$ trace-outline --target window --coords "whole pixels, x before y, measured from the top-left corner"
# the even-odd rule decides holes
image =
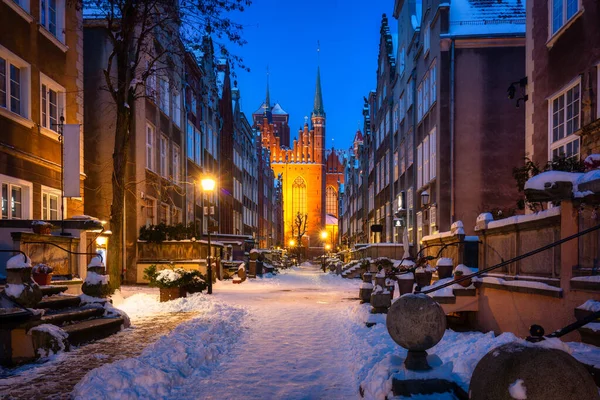
[[[188,120],[187,129],[187,157],[192,160],[194,159],[194,129],[195,129],[191,121]]]
[[[66,115],[65,106],[65,89],[52,80],[41,73],[41,121],[42,127],[58,133],[58,125],[60,122],[60,117]]]
[[[150,97],[153,101],[156,101],[156,92],[157,88],[156,75],[155,71],[151,70],[150,70],[148,74],[147,77],[145,84],[146,88],[146,96]],[[150,69],[150,63],[146,61],[146,70]]]
[[[292,187],[292,215],[295,217],[299,212],[303,217],[307,212],[307,189],[305,181],[302,177],[297,177],[294,181]]]
[[[197,165],[201,165],[202,157],[202,135],[200,131],[198,129],[194,128],[195,136],[195,148],[194,161]]]
[[[406,112],[413,104],[412,79],[409,79],[407,83],[406,90]]]
[[[181,176],[180,172],[181,170],[181,150],[179,146],[174,144],[173,143],[172,152],[172,180],[177,184],[181,183],[180,182]]]
[[[578,79],[576,83],[571,85],[559,94],[552,98],[549,102],[549,113],[550,125],[549,140],[550,144],[549,149],[550,153],[549,158],[554,159],[561,156],[574,157],[579,155],[579,137],[573,134],[580,128],[580,106],[581,102],[580,95],[580,83]]]
[[[399,154],[397,150],[394,154],[393,159],[393,181],[396,182],[394,181],[398,180],[399,174]]]
[[[430,158],[429,156],[430,172],[430,179],[434,179],[436,177],[437,161],[436,151],[437,143],[437,139],[436,128],[433,128],[430,133],[429,136]]]
[[[419,121],[420,121],[423,115],[423,83],[421,83],[418,88],[417,91],[417,116]]]
[[[181,209],[176,207],[172,207],[171,210],[171,224],[173,224],[173,225],[182,223],[182,211]]]
[[[551,31],[553,35],[559,31],[579,10],[579,0],[552,0],[551,5],[551,19],[552,27]]]
[[[406,221],[409,240],[409,244],[413,242],[413,223],[412,219],[413,215],[413,189],[412,187],[407,190],[407,217]]]
[[[155,224],[155,215],[156,200],[152,199],[153,198],[146,197],[144,202],[144,206],[146,215],[146,226],[153,225]]]
[[[30,107],[29,100],[30,66],[12,53],[8,52],[4,47],[0,46],[0,107],[20,116],[25,118],[29,118],[29,111]]]
[[[326,191],[326,213],[337,217],[338,213],[338,205],[337,192],[333,186],[327,186]]]
[[[423,217],[422,212],[417,212],[416,216],[417,234],[417,242],[420,243],[423,236]]]
[[[64,23],[65,5],[64,0],[40,0],[40,24],[51,34],[62,42],[64,42]]]
[[[181,97],[178,91],[174,91],[172,97],[173,106],[172,109],[172,119],[175,124],[180,127],[181,125]]]
[[[161,203],[159,211],[159,223],[161,223],[167,225],[169,224],[169,218],[170,214],[169,211],[169,207],[166,203]]]
[[[407,154],[407,164],[406,168],[408,169],[413,163],[414,159],[413,154],[414,138],[414,134],[412,130],[408,133],[407,138],[407,146],[406,150]]]
[[[431,89],[430,97],[430,101],[432,105],[436,100],[437,94],[436,70],[436,64],[435,59],[430,68],[430,91]]]
[[[1,201],[1,219],[29,219],[32,217],[31,206],[32,183],[8,176],[0,175]]]
[[[50,191],[42,190],[42,220],[59,220],[60,210],[59,204],[60,204],[60,191]]]
[[[159,172],[162,177],[168,178],[168,171],[167,167],[168,163],[168,138],[162,134],[160,137],[160,159]]]
[[[426,56],[430,49],[430,35],[431,37],[430,27],[428,23],[427,25],[424,32],[424,53]]]
[[[169,82],[167,77],[161,77],[159,81],[159,97],[160,95],[159,102],[159,107],[164,113],[168,115],[170,107],[169,106]]]
[[[423,175],[423,184],[427,184],[428,183],[430,179],[429,174],[429,136],[425,137],[422,144],[423,146],[423,167],[422,171]]]
[[[154,151],[155,131],[153,126],[147,123],[146,130],[147,128],[146,139],[146,168],[154,172]]]
[[[401,75],[404,73],[405,67],[405,58],[406,56],[405,49],[406,48],[402,47],[399,57],[399,75]]]
[[[424,185],[423,184],[423,151],[422,144],[418,144],[420,145],[417,148],[417,188],[419,188]]]

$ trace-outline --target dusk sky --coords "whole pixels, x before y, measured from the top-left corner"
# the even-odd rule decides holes
[[[307,0],[300,2],[294,1],[254,0],[252,5],[235,20],[245,25],[244,36],[249,43],[241,49],[231,49],[237,54],[242,56],[246,65],[252,69],[250,73],[237,71],[237,79],[241,94],[241,105],[249,120],[265,99],[267,64],[270,72],[270,94],[272,103],[278,102],[290,115],[291,141],[297,135],[297,131],[313,108],[317,63],[317,42],[320,42],[320,64],[324,106],[327,116],[326,147],[348,148],[360,121],[362,130],[362,116],[363,98],[375,87],[381,13],[387,13],[393,30],[392,3],[375,0],[368,2],[360,0]]]

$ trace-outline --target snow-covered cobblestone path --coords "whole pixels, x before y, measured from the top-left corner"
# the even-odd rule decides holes
[[[262,283],[249,282],[247,290],[224,284],[215,289],[216,296],[230,303],[242,305],[248,310],[248,315],[243,324],[244,333],[230,354],[224,357],[219,366],[208,374],[203,371],[188,378],[185,383],[175,389],[169,398],[176,399],[342,399],[359,398],[358,385],[352,369],[354,362],[351,338],[347,333],[350,328],[347,311],[351,298],[357,295],[356,282],[341,286],[340,278],[323,274],[317,266],[300,268]]]

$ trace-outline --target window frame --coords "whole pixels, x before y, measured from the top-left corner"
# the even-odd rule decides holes
[[[39,26],[42,33],[52,41],[56,39],[59,43],[64,45],[65,41],[65,31],[66,27],[65,22],[66,5],[65,0],[54,0],[56,5],[56,11],[55,32],[52,32],[51,28],[49,25],[49,20],[43,20],[44,16],[42,12],[43,8],[42,2],[46,4],[45,16],[49,15],[48,9],[50,0],[39,0]],[[47,34],[51,36],[49,38]]]
[[[44,110],[44,87],[45,85],[48,93],[51,89],[57,93],[57,115],[56,117],[57,125],[60,121],[60,116],[66,117],[67,113],[66,104],[66,89],[61,85],[41,72],[40,74],[40,120],[41,132],[51,137],[58,139],[59,134],[58,131],[58,126],[53,130],[50,123],[49,108],[49,102],[48,95],[46,95],[46,110]],[[46,118],[44,118],[44,111],[46,112]]]
[[[0,220],[4,219],[18,219],[25,220],[33,218],[33,184],[30,182],[10,176],[0,174]],[[7,218],[5,218],[2,211],[3,197],[2,190],[4,185],[7,185],[7,190],[8,202],[11,198],[11,188],[14,186],[21,188],[21,217],[17,218],[13,218],[10,214],[10,205],[7,210]]]
[[[5,61],[5,93],[6,107],[0,106],[0,115],[4,116],[29,128],[31,128],[35,125],[31,118],[31,65],[1,45],[0,46],[0,58]],[[11,90],[11,65],[19,69],[20,73],[19,90],[19,100],[20,108],[19,113],[11,111],[11,107],[10,103],[12,91]]]
[[[579,141],[578,146],[578,152],[568,157],[578,156],[580,155],[581,149],[580,137],[575,133],[581,129],[582,119],[582,101],[581,78],[577,77],[552,95],[547,99],[548,113],[548,140],[548,160],[553,160],[553,151],[558,148],[565,147],[572,142]],[[578,113],[578,127],[569,134],[566,133],[568,106],[566,98],[568,92],[579,85]],[[554,114],[553,107],[554,101],[564,96],[565,99],[561,113],[564,113],[562,123],[564,131],[564,136],[556,141],[553,141],[553,137],[554,123],[553,118]]]
[[[181,180],[181,149],[179,145],[173,143],[171,147],[172,161],[172,180],[175,184],[179,185]]]
[[[147,195],[144,199],[145,216],[144,216],[146,220],[145,225],[147,226],[152,225],[156,225],[157,217],[157,199]]]
[[[4,0],[2,1],[29,23],[33,22],[33,18],[30,13],[30,0]]]
[[[563,31],[567,29],[576,18],[583,12],[582,1],[580,0],[574,0],[577,7],[576,11],[569,17],[567,16],[568,4],[568,0],[560,0],[562,3],[561,8],[562,18],[562,22],[560,26],[554,31],[554,0],[548,2],[548,24],[549,40],[559,36]]]
[[[155,172],[155,153],[156,133],[156,129],[154,125],[147,121],[146,122],[146,169],[150,171]],[[152,139],[149,143],[148,136],[149,132],[153,133],[152,134]]]
[[[161,133],[159,140],[159,175],[167,179],[169,178],[169,156],[168,158],[169,150],[169,140],[167,136]]]
[[[45,205],[50,211],[50,200],[48,197],[47,202],[49,204],[44,204],[44,195],[51,196],[57,196],[57,216],[56,220],[64,219],[62,217],[61,196],[62,198],[60,189],[53,188],[42,185],[41,188],[40,199],[41,203],[40,214],[42,220],[53,220],[50,215],[46,216],[44,214],[44,209]],[[63,200],[63,206],[64,204],[64,198]],[[66,213],[66,206],[65,208],[64,208]]]

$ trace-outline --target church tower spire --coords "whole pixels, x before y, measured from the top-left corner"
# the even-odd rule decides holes
[[[271,111],[270,97],[269,84],[269,69],[267,65],[267,81],[266,90],[265,109],[265,113]]]
[[[314,107],[312,115],[314,117],[316,116],[325,117],[325,112],[323,106],[322,92],[321,88],[320,71],[320,66],[317,67],[316,87],[314,103]]]

